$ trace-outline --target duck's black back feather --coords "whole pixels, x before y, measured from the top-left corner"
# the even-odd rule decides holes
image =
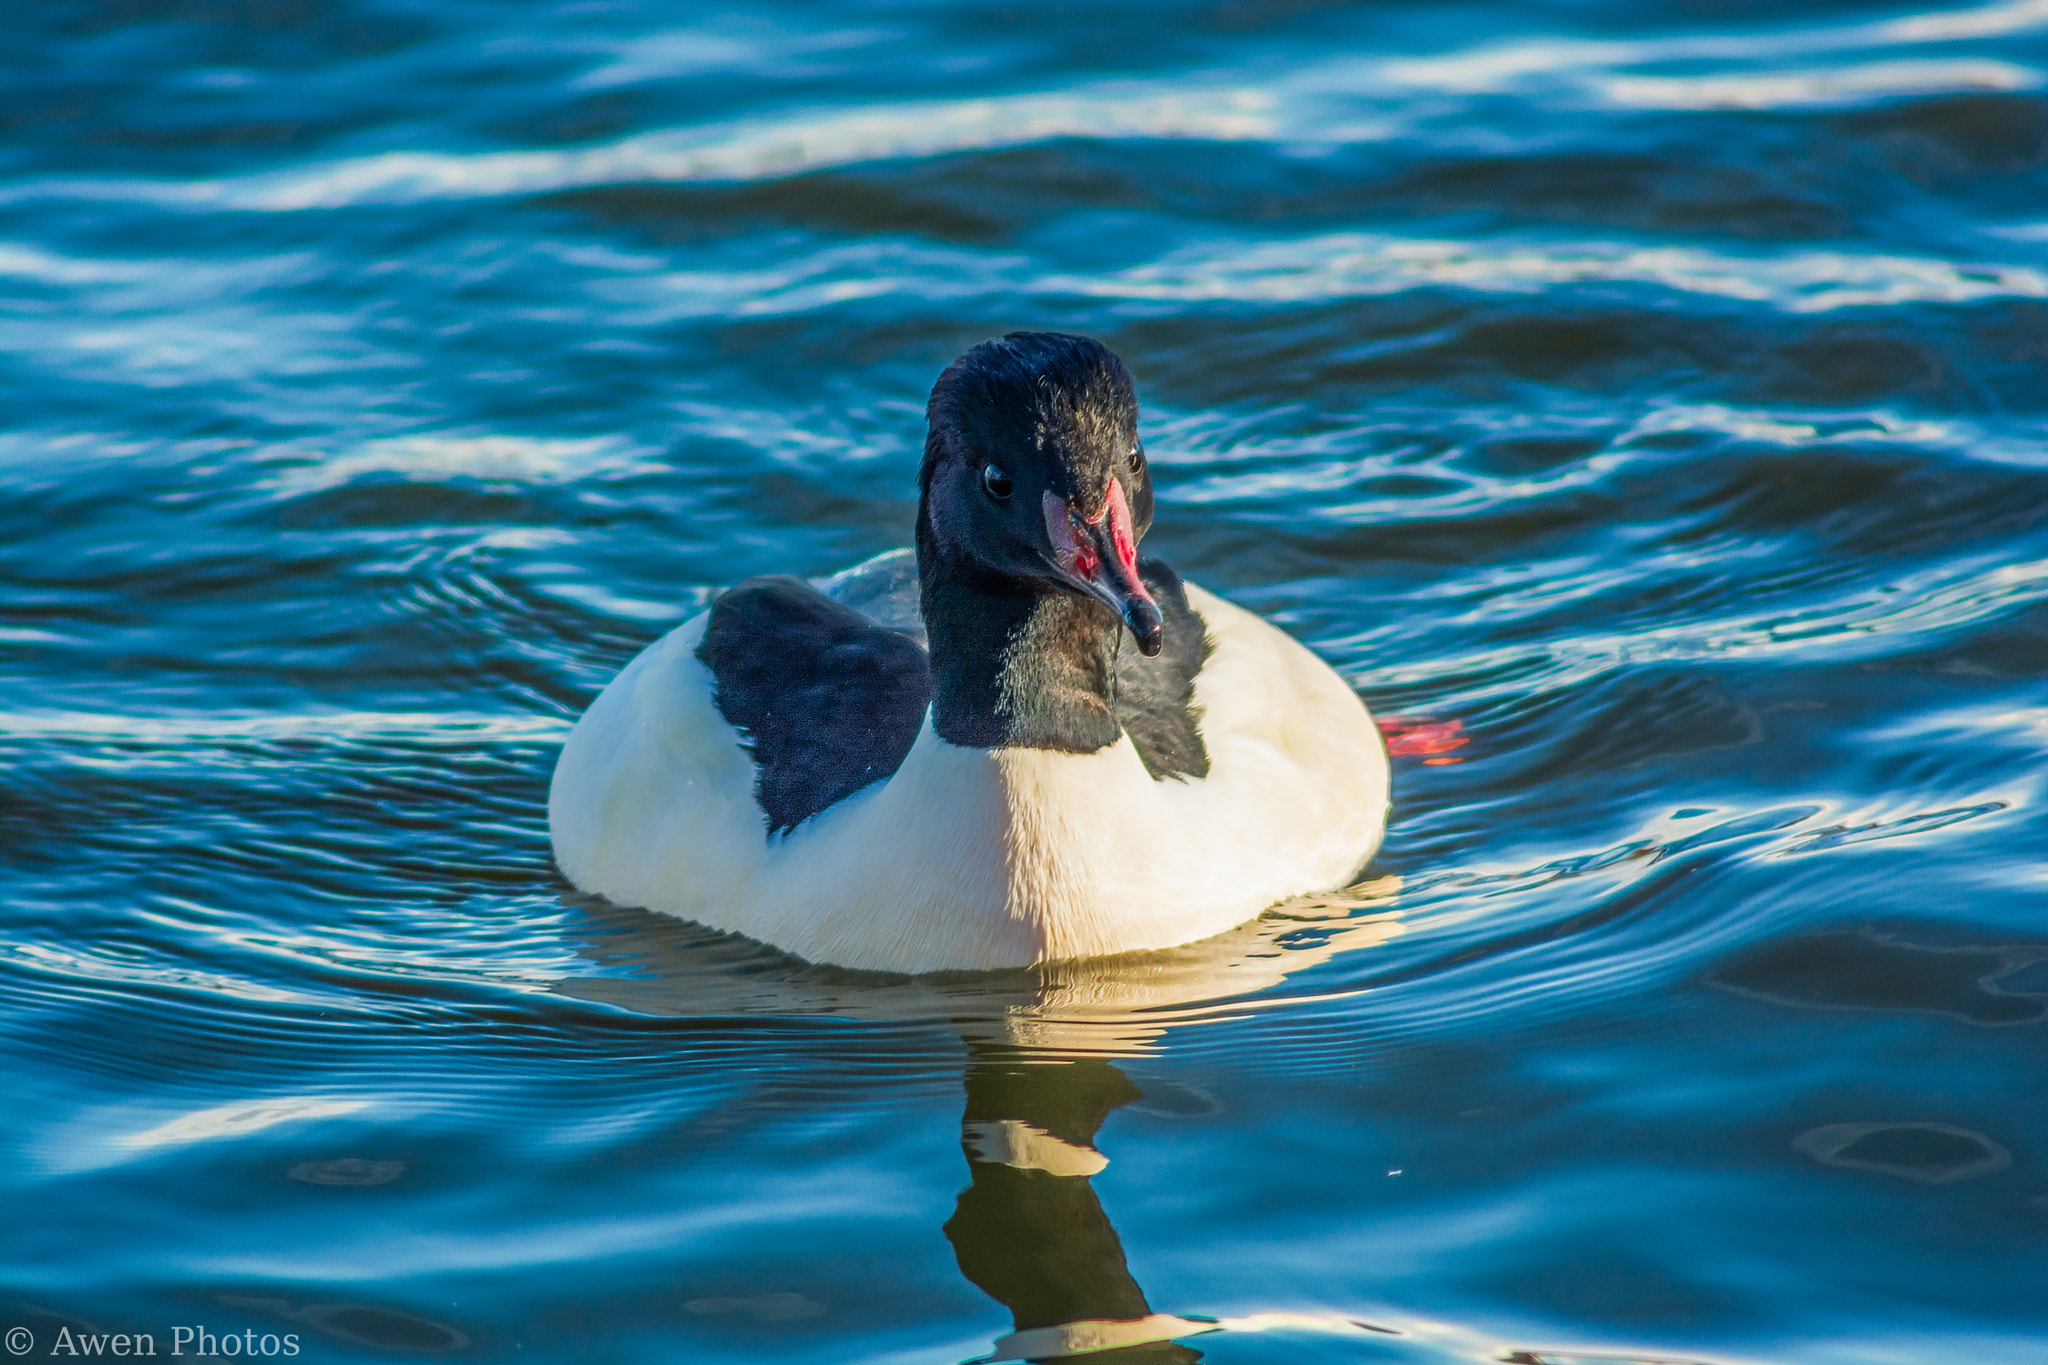
[[[929,658],[922,645],[905,633],[887,629],[792,577],[749,579],[726,592],[714,603],[697,656],[712,674],[719,712],[742,736],[757,766],[756,795],[771,834],[784,831],[897,770],[914,742],[932,693]]]

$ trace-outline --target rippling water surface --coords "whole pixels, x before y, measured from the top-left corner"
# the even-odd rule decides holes
[[[2048,884],[2041,797],[2048,699],[2048,4],[2026,0],[1916,12],[1850,1],[1484,4],[830,2],[717,12],[634,0],[30,0],[0,51],[0,987],[10,1083],[0,1122],[0,1315],[44,1358],[65,1333],[295,1334],[305,1359],[932,1362],[1115,1347],[1117,1362],[1476,1361],[2048,1362]],[[1387,845],[1364,888],[1178,954],[1029,975],[928,982],[848,977],[569,892],[549,864],[543,793],[566,727],[625,659],[742,575],[829,572],[908,540],[925,389],[964,345],[1016,326],[1093,332],[1131,362],[1164,502],[1153,544],[1188,575],[1285,623],[1412,732]]]

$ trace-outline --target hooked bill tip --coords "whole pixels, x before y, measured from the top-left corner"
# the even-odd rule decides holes
[[[1142,653],[1147,657],[1156,657],[1161,651],[1163,644],[1163,618],[1156,604],[1150,600],[1138,598],[1127,598],[1124,604],[1123,617]]]

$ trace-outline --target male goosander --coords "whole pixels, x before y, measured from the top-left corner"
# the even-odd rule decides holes
[[[553,778],[548,812],[557,865],[577,888],[757,939],[813,962],[896,973],[995,969],[1182,945],[1227,931],[1286,898],[1346,884],[1377,849],[1388,811],[1388,761],[1364,703],[1336,673],[1288,635],[1137,554],[1154,512],[1132,381],[1120,359],[1092,338],[1023,331],[974,346],[944,371],[931,393],[916,534],[916,610],[889,613],[910,566],[900,551],[817,587],[786,577],[748,579],[644,651],[608,685],[568,736]]]

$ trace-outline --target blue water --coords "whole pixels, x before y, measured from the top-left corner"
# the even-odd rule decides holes
[[[1100,1362],[1564,1362],[1581,1353],[1818,1365],[2048,1362],[2048,830],[2048,5],[2032,0],[1933,10],[1812,3],[826,3],[717,12],[631,0],[30,0],[0,46],[0,920],[0,1320],[44,1360],[61,1341],[196,1329],[316,1360],[951,1362],[988,1354],[1015,1329],[1171,1314]],[[1095,333],[1136,372],[1162,505],[1152,545],[1190,577],[1283,622],[1425,742],[1397,761],[1395,823],[1363,890],[1159,961],[935,983],[848,977],[570,892],[551,869],[542,804],[571,719],[634,652],[743,575],[830,572],[908,540],[927,386],[966,344],[1020,326]]]

